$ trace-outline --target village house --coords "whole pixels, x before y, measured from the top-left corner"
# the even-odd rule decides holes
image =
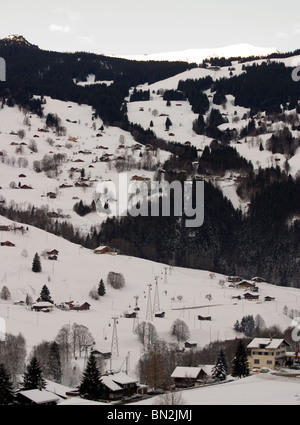
[[[256,287],[255,283],[250,282],[245,280],[242,280],[242,281],[236,284],[236,288],[243,289],[247,289],[252,290]]]
[[[94,253],[97,254],[109,254],[113,255],[117,254],[113,251],[113,249],[108,246],[100,246],[94,250]]]
[[[110,359],[111,357],[111,351],[107,349],[96,347],[98,348],[94,348],[91,353],[96,357],[94,358],[100,358],[104,360]]]
[[[121,399],[124,397],[130,397],[137,393],[138,387],[138,382],[136,379],[129,377],[125,372],[120,372],[114,374],[104,375],[101,377],[101,381],[103,393],[103,398],[110,400],[116,400]]]
[[[18,401],[20,404],[31,405],[56,405],[60,400],[61,402],[62,398],[46,390],[40,389],[32,389],[30,390],[26,390],[18,392],[17,397]]]
[[[45,312],[49,312],[53,311],[54,307],[54,306],[52,303],[44,301],[39,301],[37,302],[31,306],[31,310],[39,312],[40,311]]]
[[[254,300],[258,300],[259,299],[259,295],[255,295],[247,292],[247,293],[244,294],[244,299],[250,300],[250,301]]]
[[[0,225],[0,231],[10,231],[10,226],[4,225]]]
[[[248,358],[248,362],[250,370],[254,368],[266,368],[273,369],[284,366],[286,361],[286,350],[289,345],[284,339],[262,338],[254,338],[248,345],[247,347],[250,352]]]
[[[89,310],[90,308],[90,304],[86,302],[81,305],[77,304],[76,305],[70,304],[70,310],[75,310],[80,311]]]
[[[193,386],[200,380],[204,380],[208,378],[208,374],[204,371],[202,367],[187,367],[177,366],[171,375],[171,376],[174,380],[175,387],[180,388],[184,388]]]
[[[206,317],[199,315],[198,316],[198,320],[205,321],[211,321],[211,316],[204,316]]]
[[[58,250],[54,249],[48,252],[47,253],[48,256],[52,256],[53,255],[58,256],[59,252]]]

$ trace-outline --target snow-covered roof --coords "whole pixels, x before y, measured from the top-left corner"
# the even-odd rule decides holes
[[[53,394],[57,394],[57,395],[62,397],[66,397],[66,393],[69,392],[76,390],[73,388],[68,387],[49,380],[45,380],[46,384],[46,390],[53,393]]]
[[[106,246],[100,246],[95,249],[96,250],[102,250],[106,248],[109,248],[110,250],[110,247],[105,245]]]
[[[138,381],[139,380],[129,377],[126,373],[122,372],[120,372],[113,375],[111,375],[111,379],[115,382],[122,385],[123,384],[137,383]]]
[[[275,349],[279,347],[282,343],[286,343],[284,344],[289,345],[284,339],[282,339],[262,338],[254,338],[248,345],[247,347],[250,348],[262,348]]]
[[[54,307],[52,303],[48,302],[38,302],[34,304],[33,303],[32,307],[42,307],[40,308],[47,307]]]
[[[41,404],[46,403],[58,401],[60,400],[60,397],[56,395],[51,392],[45,390],[33,389],[32,390],[28,390],[20,391],[19,395],[20,394],[37,404]]]
[[[117,383],[113,381],[111,376],[103,376],[101,379],[102,383],[112,391],[121,391],[122,389]]]
[[[180,366],[176,367],[171,376],[173,378],[192,378],[196,379],[200,372],[202,368],[200,367],[183,367]]]

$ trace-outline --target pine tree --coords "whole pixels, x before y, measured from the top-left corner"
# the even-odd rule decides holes
[[[101,279],[99,284],[98,291],[97,291],[99,296],[104,296],[106,292],[105,286],[103,280],[104,279]]]
[[[23,387],[22,385],[23,390],[37,389],[42,388],[43,390],[46,386],[46,383],[43,377],[42,371],[39,363],[36,357],[34,356],[31,360],[29,364],[27,366],[27,370],[24,374],[23,381]]]
[[[212,375],[214,379],[222,381],[226,379],[228,371],[228,366],[227,362],[226,355],[223,349],[221,348],[218,354],[215,365],[212,372]]]
[[[240,377],[245,377],[249,375],[249,369],[247,361],[247,356],[246,349],[242,340],[240,340],[237,347],[234,359],[233,360],[232,376],[242,378]]]
[[[62,370],[61,369],[61,362],[58,344],[54,341],[50,346],[49,355],[49,370],[52,377],[56,382],[61,383]]]
[[[91,353],[87,363],[87,365],[84,371],[83,376],[81,383],[79,387],[79,392],[81,397],[92,400],[98,400],[100,396],[101,389],[100,372],[98,368],[95,356]]]
[[[50,292],[47,286],[45,284],[42,288],[40,295],[41,300],[47,302],[53,303],[52,298],[51,300]]]
[[[0,405],[9,405],[13,403],[14,402],[14,398],[13,385],[9,374],[6,369],[4,364],[2,362],[0,365]]]
[[[36,253],[33,260],[32,269],[33,272],[40,272],[42,271],[39,255]]]

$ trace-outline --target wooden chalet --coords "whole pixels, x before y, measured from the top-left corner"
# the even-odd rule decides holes
[[[236,288],[243,289],[254,289],[256,287],[255,283],[247,281],[248,280],[242,280],[242,281],[236,284]]]
[[[91,353],[96,357],[94,358],[100,358],[105,360],[110,359],[112,354],[110,350],[97,347],[98,348],[94,348]]]
[[[82,305],[78,305],[70,304],[70,309],[73,310],[80,311],[89,310],[90,308],[90,304],[87,302],[83,303]]]
[[[248,292],[244,294],[244,299],[251,300],[249,301],[253,300],[257,300],[259,299],[259,295],[255,295]]]
[[[275,297],[265,296],[264,301],[268,301],[266,302],[270,301],[274,301],[275,299]]]
[[[6,225],[0,225],[0,231],[10,231],[10,226]]]
[[[114,400],[121,399],[124,397],[129,397],[137,393],[138,387],[138,382],[136,379],[129,377],[125,372],[119,372],[119,373],[103,375],[101,378],[101,382],[103,394],[103,398],[110,400]]]
[[[242,278],[239,276],[229,276],[227,279],[228,282],[235,283],[242,281]]]
[[[199,315],[198,316],[198,320],[205,321],[211,321],[211,316],[204,316],[206,317]]]
[[[11,247],[15,247],[15,244],[9,241],[4,241],[6,242],[1,242],[0,245],[2,246]]]
[[[109,254],[113,255],[116,253],[113,250],[113,249],[108,246],[100,246],[94,250],[94,253],[97,254]]]
[[[187,367],[177,366],[171,375],[171,376],[174,380],[175,387],[180,388],[184,388],[194,386],[198,380],[204,380],[208,378],[208,374],[204,371],[202,367]]]
[[[56,405],[58,402],[62,400],[62,398],[55,394],[49,391],[41,389],[32,389],[30,390],[26,390],[18,392],[17,397],[18,402],[23,405]]]
[[[52,303],[44,301],[39,301],[37,302],[31,306],[31,310],[36,311],[49,312],[53,311],[54,307],[54,306]]]
[[[195,348],[197,347],[197,343],[196,342],[186,341],[184,345],[186,349],[187,348]]]
[[[58,256],[59,252],[58,250],[54,249],[48,252],[47,253],[48,256],[53,255]]]

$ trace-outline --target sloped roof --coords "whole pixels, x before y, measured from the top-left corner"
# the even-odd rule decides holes
[[[102,377],[101,378],[101,382],[112,391],[114,392],[117,391],[122,391],[122,389],[117,383],[113,381],[111,376],[104,376]]]
[[[201,371],[202,369],[203,371],[202,367],[183,367],[179,366],[177,367],[176,367],[171,376],[173,378],[183,378],[196,379]]]
[[[247,347],[250,348],[262,348],[275,349],[277,348],[283,343],[288,346],[290,345],[283,339],[262,338],[254,338],[248,345]]]
[[[20,391],[19,394],[23,395],[23,396],[37,404],[40,404],[52,402],[61,400],[59,396],[56,395],[51,392],[45,390],[33,389],[32,390],[28,390]]]
[[[111,379],[115,382],[122,385],[127,384],[133,383],[137,383],[138,381],[137,379],[129,377],[126,373],[122,372],[120,372],[113,375],[111,375]]]

